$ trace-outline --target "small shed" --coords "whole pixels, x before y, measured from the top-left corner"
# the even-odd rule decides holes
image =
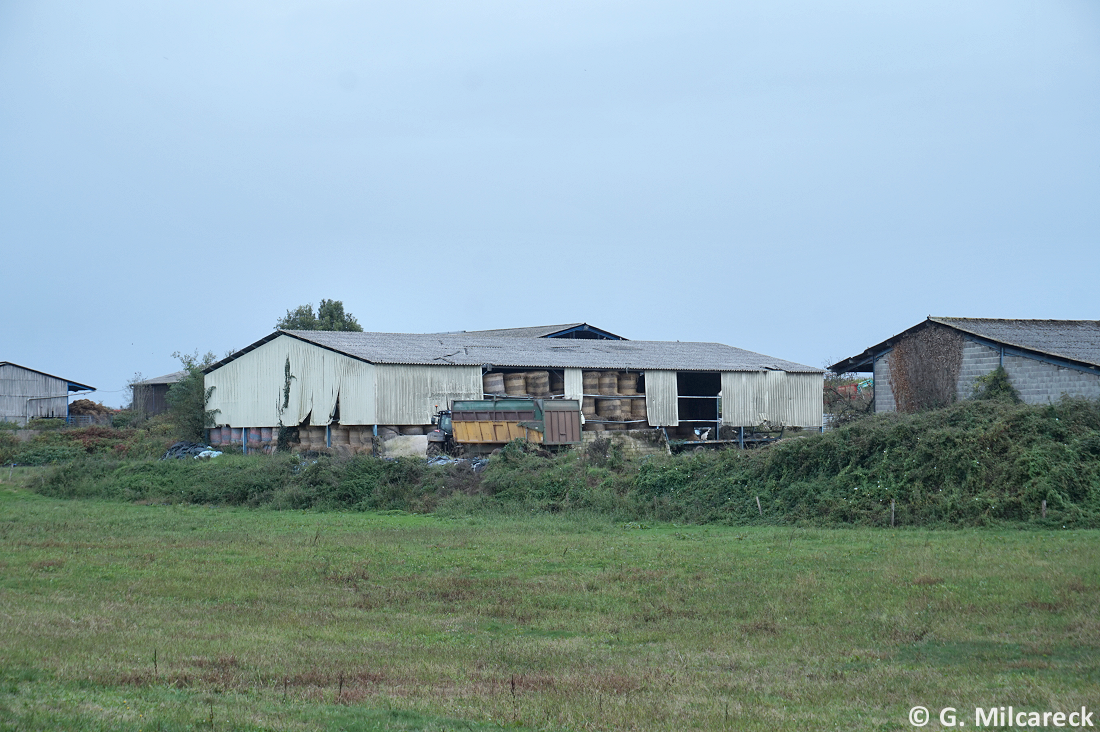
[[[1100,320],[1040,320],[943,317],[929,316],[926,320],[828,368],[835,373],[873,373],[875,412],[913,411],[971,397],[978,379],[1002,366],[1023,401],[1034,404],[1056,400],[1063,396],[1100,398]]]
[[[21,426],[35,418],[68,418],[68,394],[75,392],[94,392],[96,388],[13,363],[0,361],[0,421],[13,422]]]
[[[133,394],[133,411],[148,417],[154,416],[167,411],[168,407],[166,399],[169,388],[186,375],[186,371],[178,371],[173,373],[145,380],[132,384]]]

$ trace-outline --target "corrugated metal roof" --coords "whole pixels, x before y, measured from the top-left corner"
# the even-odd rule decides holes
[[[0,361],[0,366],[6,365],[21,369],[66,382],[68,391],[96,391],[96,388],[49,374],[41,371],[16,364],[12,362]]]
[[[929,316],[926,320],[858,354],[830,366],[829,371],[840,372],[869,370],[873,359],[908,335],[934,322],[986,340],[1038,354],[1059,358],[1089,366],[1100,366],[1100,321],[1082,320],[1042,320],[940,317]]]
[[[929,320],[999,343],[1100,367],[1100,321],[1080,320],[1043,320],[930,317]]]
[[[717,371],[756,371],[770,369],[801,373],[822,373],[820,369],[716,343],[648,341],[574,340],[481,336],[470,334],[408,334],[317,331],[276,331],[288,335],[371,363],[384,364],[418,364],[491,365],[499,367],[647,369]],[[207,370],[211,370],[239,355],[234,355]]]
[[[161,376],[155,377],[135,383],[134,385],[155,385],[174,384],[184,377],[186,373],[185,371],[180,371]]]

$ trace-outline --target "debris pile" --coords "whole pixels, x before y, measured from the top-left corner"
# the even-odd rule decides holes
[[[171,446],[161,459],[163,460],[172,459],[182,459],[188,457],[192,457],[196,459],[208,459],[220,456],[222,452],[215,450],[210,446],[199,443],[182,441],[176,443]]]

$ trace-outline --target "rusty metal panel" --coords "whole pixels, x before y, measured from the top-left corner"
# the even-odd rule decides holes
[[[645,378],[646,392],[645,396],[648,422],[654,426],[675,426],[679,425],[678,407],[677,371],[655,370],[646,370],[644,374]]]

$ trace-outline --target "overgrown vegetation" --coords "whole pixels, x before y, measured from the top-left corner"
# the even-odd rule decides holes
[[[485,472],[474,475],[467,464],[429,466],[414,458],[389,461],[366,457],[301,460],[294,455],[224,456],[213,461],[144,462],[124,459],[100,448],[42,475],[34,488],[45,495],[288,508],[395,509],[418,512],[523,511],[547,512],[594,511],[626,522],[651,520],[731,524],[890,525],[892,502],[894,520],[902,525],[969,526],[1018,521],[1053,527],[1100,527],[1100,402],[1068,399],[1053,405],[1031,406],[999,400],[970,401],[913,415],[883,414],[827,433],[793,438],[759,451],[730,450],[628,460],[609,445],[594,442],[587,451],[545,457],[513,443],[491,460]]]
[[[964,337],[954,329],[937,325],[929,325],[901,339],[889,354],[890,382],[898,412],[907,413],[944,407],[954,402],[957,396],[956,387],[961,368]]]
[[[169,413],[181,439],[198,441],[205,440],[205,428],[213,426],[217,410],[208,410],[207,405],[215,387],[205,387],[203,369],[214,363],[217,359],[213,353],[209,352],[200,357],[197,352],[193,354],[175,352],[172,356],[179,359],[184,368],[185,375],[169,387],[166,397]]]
[[[1001,365],[998,368],[986,374],[975,379],[973,390],[973,399],[1000,400],[1020,404],[1021,400],[1017,391],[1012,385],[1006,370]]]

